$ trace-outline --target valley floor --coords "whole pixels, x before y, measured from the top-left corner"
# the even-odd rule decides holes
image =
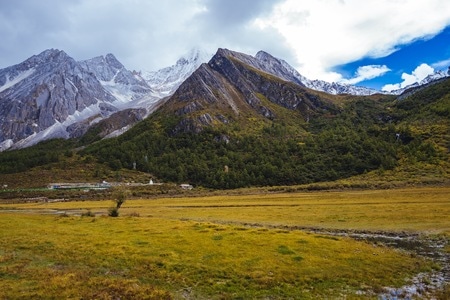
[[[450,186],[382,190],[334,191],[279,193],[261,193],[257,195],[226,195],[141,199],[128,199],[119,210],[119,218],[108,217],[108,209],[114,205],[113,201],[85,201],[0,204],[0,279],[0,298],[10,299],[21,298],[45,299],[58,297],[69,298],[219,299],[240,298],[262,299],[371,298],[401,299],[411,296],[423,298],[432,297],[445,299],[450,292],[445,282],[449,280],[450,226]],[[424,256],[425,252],[437,254],[432,258]]]

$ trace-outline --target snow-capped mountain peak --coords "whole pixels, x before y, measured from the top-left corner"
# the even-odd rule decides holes
[[[96,76],[98,80],[105,81],[109,81],[113,79],[118,72],[124,68],[122,64],[121,64],[117,60],[112,54],[109,54],[105,56],[98,56],[91,59],[85,60],[79,62],[85,69],[92,73]]]
[[[302,75],[294,68],[285,61],[281,59],[276,58],[264,51],[259,51],[255,57],[263,63],[263,69],[282,78],[304,86],[314,90],[320,91],[335,95],[338,94],[367,95],[378,93],[380,93],[380,91],[363,87],[345,84],[334,82],[330,83],[322,80],[311,80]]]
[[[92,73],[87,71],[63,51],[50,49],[32,57],[19,64],[0,70],[0,144],[8,140],[8,145],[33,136],[51,127],[57,123],[63,123],[72,116],[85,111],[88,112],[90,107],[100,107],[95,113],[104,116],[116,110],[111,104],[116,99],[106,91]],[[40,140],[32,140],[30,144],[38,142]],[[66,136],[55,136],[51,137],[68,137]]]
[[[209,61],[213,55],[197,48],[194,48],[185,55],[177,60],[176,64],[156,71],[147,72],[143,72],[143,76],[151,88],[162,97],[172,95],[175,91],[201,64]]]
[[[447,72],[441,70],[437,70],[430,74],[419,82],[416,82],[405,87],[395,90],[389,91],[388,93],[390,94],[399,95],[410,89],[419,87],[427,85],[437,81],[443,78],[450,77],[450,66],[447,71]]]
[[[108,53],[104,58],[107,64],[114,68],[118,70],[124,69],[125,68],[122,63],[120,63],[114,55],[110,53]]]
[[[27,147],[46,139],[75,137],[84,134],[89,127],[119,111],[131,108],[140,110],[142,115],[148,113],[153,109],[160,98],[154,96],[146,81],[137,74],[127,70],[112,54],[78,62],[62,51],[54,49],[50,49],[32,57],[19,64],[0,70],[0,152],[10,147]]]
[[[136,74],[126,69],[116,58],[113,54],[108,54],[105,56],[100,56],[87,60],[79,62],[82,67],[96,76],[96,77],[102,84],[118,101],[126,103],[140,98],[152,92],[152,90],[145,80]]]
[[[447,72],[441,71],[443,70],[438,70],[431,74],[427,76],[427,77],[420,81],[419,85],[424,85],[436,80],[438,80],[442,78],[450,76],[450,67]]]

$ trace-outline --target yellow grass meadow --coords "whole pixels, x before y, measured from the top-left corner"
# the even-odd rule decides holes
[[[291,193],[273,193],[242,195],[228,195],[143,199],[131,199],[126,202],[121,209],[121,215],[129,215],[138,214],[142,217],[155,217],[173,219],[186,219],[209,222],[252,223],[264,225],[285,226],[315,227],[331,229],[343,229],[401,231],[432,233],[450,233],[450,187],[426,187],[420,188],[373,190],[333,191]],[[40,210],[55,210],[61,212],[69,212],[74,211],[80,213],[90,210],[94,213],[101,214],[106,214],[108,208],[114,205],[111,201],[76,201],[68,202],[15,204],[8,206],[19,209]]]
[[[182,198],[128,199],[119,210],[120,216],[116,218],[108,217],[107,211],[114,201],[82,201],[55,203],[0,204],[0,299],[315,299],[319,298],[340,299],[375,299],[384,286],[403,286],[416,274],[440,268],[437,264],[414,254],[382,245],[306,231],[299,228],[320,228],[334,230],[353,230],[415,233],[448,238],[450,231],[450,187],[388,190],[267,194],[251,195],[226,195]],[[80,212],[95,217],[80,216]]]

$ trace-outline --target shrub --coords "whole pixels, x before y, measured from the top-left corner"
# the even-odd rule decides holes
[[[113,208],[109,208],[108,212],[108,216],[113,217],[117,217],[119,216],[119,212],[117,207],[111,207]]]
[[[88,210],[80,215],[83,217],[95,217],[95,215],[91,210]]]

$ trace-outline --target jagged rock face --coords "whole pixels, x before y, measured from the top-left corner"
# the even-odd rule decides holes
[[[268,108],[266,113],[258,95],[262,95],[270,101],[289,109],[306,109],[306,107],[314,111],[320,108],[327,109],[331,109],[331,105],[327,105],[326,102],[317,101],[318,97],[304,89],[302,85],[287,80],[287,76],[281,64],[279,64],[280,68],[267,67],[269,64],[260,64],[260,62],[255,62],[256,58],[246,57],[246,62],[251,64],[252,67],[260,65],[260,69],[248,68],[245,62],[241,61],[239,55],[235,56],[233,52],[219,50],[215,57],[210,61],[209,65],[225,76],[229,81],[234,83],[239,91],[244,95],[246,101],[254,108],[260,110],[265,117],[273,118],[274,116]]]
[[[118,135],[123,132],[115,134],[117,132],[142,120],[146,113],[146,109],[126,109],[114,113],[108,118],[101,121],[93,126],[100,132],[97,134],[98,138],[102,138],[108,136],[114,136]],[[91,126],[85,123],[77,123],[67,129],[73,131],[73,135],[77,137],[77,132],[79,132],[78,137],[81,137]]]
[[[153,95],[153,91],[139,73],[129,71],[111,54],[101,56],[88,60],[77,62],[62,51],[51,49],[32,57],[20,64],[0,70],[0,151],[13,147],[20,148],[30,146],[40,141],[51,138],[63,138],[80,137],[93,125],[107,118],[117,111],[133,108],[141,114],[141,108],[148,113],[147,109],[156,107],[156,103],[160,98]],[[128,118],[123,119],[134,123],[136,118]],[[113,123],[122,124],[113,120]]]
[[[112,54],[108,54],[106,57],[100,56],[87,60],[79,62],[81,66],[88,71],[94,73],[98,80],[105,81],[110,81],[114,79],[116,75],[120,70],[124,68],[122,64],[118,62]]]
[[[261,63],[262,61],[263,69],[267,72],[273,74],[288,81],[307,87],[311,89],[324,92],[335,95],[341,94],[362,95],[370,95],[382,92],[373,89],[334,82],[330,83],[322,80],[311,80],[303,76],[285,61],[281,59],[276,58],[269,54],[263,51],[259,51],[255,56]]]
[[[152,92],[152,90],[145,80],[136,72],[132,72],[126,69],[116,58],[113,54],[108,54],[105,56],[99,56],[89,60],[81,61],[80,65],[86,70],[93,73],[106,89],[118,98],[123,98],[124,101],[136,100]]]
[[[304,86],[306,85],[302,82],[307,80],[307,78],[301,75],[292,67],[288,63],[283,60],[276,58],[264,51],[260,51],[256,54],[255,58],[259,60],[262,64],[263,70],[278,77],[283,79],[300,85]]]
[[[195,115],[195,120],[184,119],[177,127],[173,133],[184,132],[200,132],[203,126],[211,124],[215,118],[222,123],[229,122],[229,119],[220,114],[214,118],[209,115],[201,114],[202,110],[209,109],[219,112],[226,112],[231,116],[239,114],[238,102],[239,104],[241,96],[238,90],[231,85],[218,73],[212,69],[207,64],[203,64],[183,83],[171,98],[172,105],[174,109],[175,114],[179,116],[190,115]]]
[[[175,128],[174,132],[199,132],[204,127],[219,122],[223,124],[227,124],[237,118],[242,111],[252,111],[263,117],[270,119],[276,118],[276,114],[269,108],[268,101],[293,110],[297,110],[304,114],[305,120],[312,113],[322,110],[333,110],[334,106],[328,102],[324,101],[306,89],[300,84],[294,83],[287,79],[289,74],[279,61],[268,67],[265,61],[258,58],[224,49],[219,49],[214,57],[210,60],[208,64],[204,64],[185,81],[167,103],[177,115],[183,117],[182,121]]]
[[[10,139],[14,141],[18,141],[47,128],[57,122],[63,122],[69,116],[99,102],[111,102],[116,99],[105,90],[93,74],[84,69],[74,60],[61,50],[45,50],[40,55],[34,56],[20,64],[4,69],[0,71],[0,142]]]

